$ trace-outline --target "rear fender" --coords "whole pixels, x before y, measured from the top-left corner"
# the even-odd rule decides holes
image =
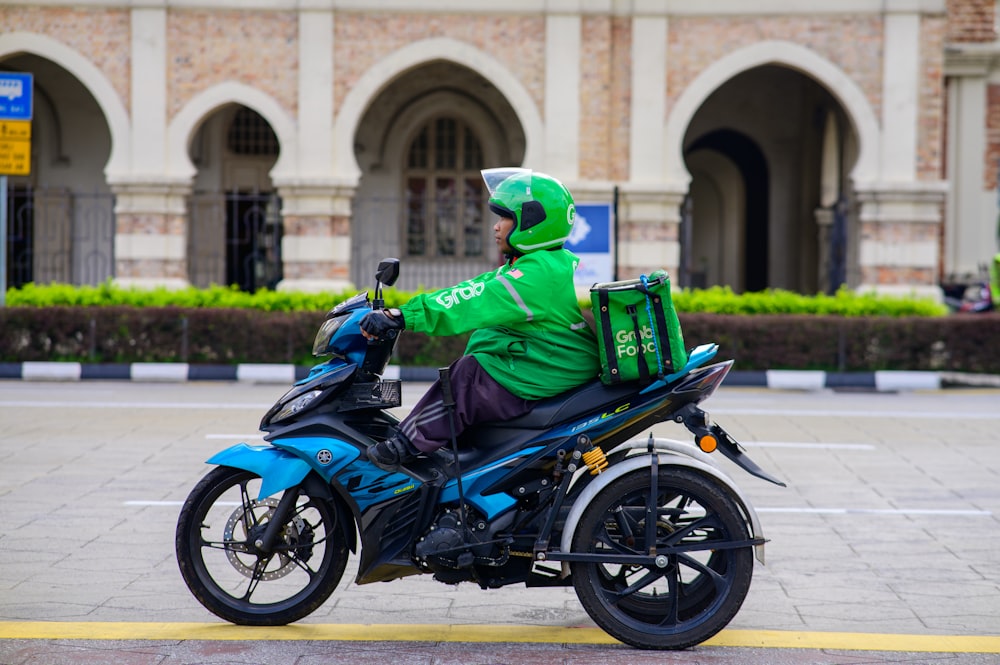
[[[654,447],[659,456],[658,465],[691,468],[723,484],[734,496],[750,529],[752,538],[764,538],[763,529],[753,505],[745,494],[724,471],[718,468],[708,456],[690,444],[666,439],[654,439]],[[591,481],[576,498],[568,515],[563,529],[560,547],[562,552],[570,552],[573,536],[586,509],[597,494],[615,480],[633,471],[650,467],[651,462],[646,441],[634,440],[621,444],[608,455],[621,452],[643,451],[611,466]],[[764,544],[754,547],[756,558],[764,564]]]

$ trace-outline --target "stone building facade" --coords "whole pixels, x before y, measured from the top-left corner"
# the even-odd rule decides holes
[[[1000,156],[1000,53],[996,0],[541,0],[477,3],[448,0],[143,0],[12,0],[0,7],[0,69],[33,73],[35,86],[31,175],[9,178],[12,223],[8,245],[14,283],[55,281],[166,285],[236,282],[244,288],[334,289],[367,282],[378,257],[398,254],[404,261],[404,286],[443,285],[497,264],[477,173],[484,166],[523,165],[557,176],[584,202],[614,204],[617,275],[622,278],[664,266],[685,284],[728,284],[738,291],[777,287],[808,292],[849,287],[932,293],[946,276],[973,272],[997,250],[997,185]]]

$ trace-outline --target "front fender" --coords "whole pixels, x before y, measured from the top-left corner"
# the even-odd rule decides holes
[[[748,497],[736,485],[731,478],[713,464],[697,458],[705,454],[689,445],[662,439],[655,439],[654,444],[659,457],[659,466],[680,466],[694,469],[718,481],[731,491],[742,509],[751,531],[751,538],[763,537],[763,529],[756,512]],[[646,453],[630,457],[610,467],[586,486],[575,500],[569,513],[563,530],[560,548],[562,552],[570,552],[574,534],[584,512],[597,494],[615,480],[633,471],[650,468],[650,455]],[[756,558],[764,564],[764,545],[758,545],[754,547]],[[618,448],[631,447],[635,449],[646,448],[646,443],[630,442]]]
[[[261,477],[262,481],[258,499],[262,499],[300,484],[311,469],[308,463],[295,455],[270,445],[252,446],[245,443],[239,443],[212,456],[206,463],[232,467],[252,472]]]

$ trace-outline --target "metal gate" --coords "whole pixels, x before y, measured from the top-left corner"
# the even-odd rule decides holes
[[[11,287],[19,287],[28,283],[98,284],[114,276],[115,199],[113,194],[104,192],[87,193],[61,188],[15,186],[8,187],[8,227],[6,243],[8,258],[7,284]]]
[[[274,192],[234,191],[229,192],[199,193],[192,195],[189,200],[188,264],[190,281],[194,286],[206,287],[212,284],[235,285],[242,290],[252,292],[264,288],[274,289],[283,277],[281,253],[282,228],[281,199]]]

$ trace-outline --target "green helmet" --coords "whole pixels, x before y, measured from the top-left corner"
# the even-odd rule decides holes
[[[501,217],[513,218],[515,224],[507,239],[508,244],[518,253],[525,254],[535,251],[561,247],[569,237],[575,217],[575,206],[571,194],[563,184],[553,177],[521,168],[496,168],[481,171],[482,175],[490,194],[489,203],[490,210]]]

